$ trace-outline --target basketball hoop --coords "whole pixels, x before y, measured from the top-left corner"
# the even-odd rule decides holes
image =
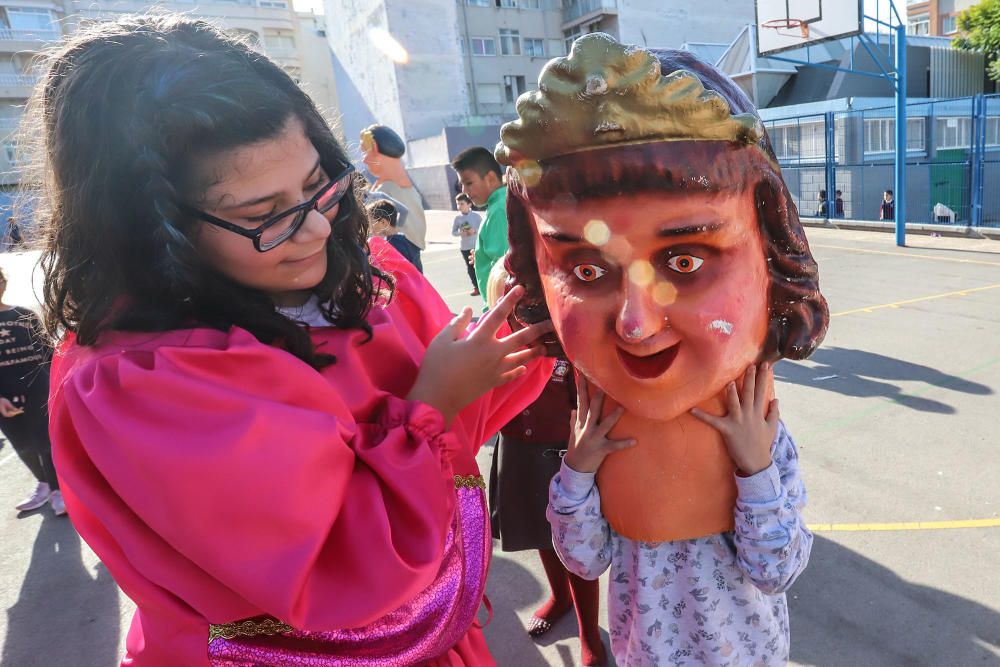
[[[788,34],[787,32],[783,33],[781,31],[793,31],[797,28],[802,39],[809,39],[809,24],[803,20],[791,18],[780,18],[762,22],[760,27],[774,30],[782,34]]]

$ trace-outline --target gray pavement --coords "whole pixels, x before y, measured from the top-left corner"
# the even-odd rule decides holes
[[[1000,554],[1000,498],[995,450],[1000,384],[1000,242],[911,236],[908,249],[895,247],[889,234],[809,228],[808,234],[821,268],[822,286],[834,315],[826,341],[810,361],[778,363],[776,375],[783,417],[798,441],[810,502],[806,518],[818,530],[811,564],[790,592],[793,664],[845,667],[895,665],[1000,665],[1000,578],[992,568]],[[33,483],[8,446],[0,450],[0,600],[8,613],[0,618],[1,666],[102,667],[116,664],[133,607],[65,519],[54,518],[47,509],[19,516],[11,509]],[[528,639],[523,624],[547,595],[541,568],[534,553],[497,553],[494,558],[488,590],[495,614],[485,633],[499,664],[528,667],[577,665],[578,649],[573,618],[566,617],[539,643]],[[451,212],[430,212],[426,273],[453,309],[482,304],[470,291],[456,243],[450,236]],[[4,255],[0,260],[11,281],[12,301],[30,305],[30,255]],[[961,527],[969,520],[993,520],[993,527]],[[488,472],[490,450],[484,447],[479,464]],[[916,522],[943,522],[919,530]]]

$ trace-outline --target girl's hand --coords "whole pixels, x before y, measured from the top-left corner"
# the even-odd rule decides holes
[[[636,445],[635,439],[619,440],[609,440],[606,436],[617,423],[625,409],[620,405],[602,420],[601,416],[605,395],[600,389],[593,387],[594,397],[590,397],[591,387],[585,378],[577,374],[577,398],[578,406],[571,416],[572,435],[564,461],[573,470],[583,473],[595,473],[609,454]]]
[[[467,307],[446,326],[431,342],[427,349],[416,380],[406,399],[425,403],[439,410],[448,425],[460,410],[490,390],[527,373],[526,364],[544,353],[544,347],[535,344],[538,339],[554,330],[550,320],[530,325],[502,339],[496,339],[496,333],[509,316],[525,291],[520,285],[509,292],[486,314],[472,333],[463,337],[472,317],[472,309]]]
[[[13,405],[11,401],[6,398],[0,398],[0,416],[7,418],[15,417],[23,413],[24,410]]]
[[[720,417],[709,414],[697,408],[690,410],[692,415],[712,426],[723,435],[730,455],[743,475],[751,476],[771,465],[771,447],[777,432],[779,414],[777,398],[769,402],[766,418],[763,417],[768,390],[768,373],[770,365],[766,363],[756,368],[751,364],[743,377],[742,389],[738,394],[735,381],[728,384],[726,392],[728,414]]]

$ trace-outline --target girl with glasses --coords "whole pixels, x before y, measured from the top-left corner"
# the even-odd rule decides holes
[[[310,100],[278,66],[202,22],[158,15],[87,27],[53,55],[34,103],[45,160],[40,186],[44,225],[45,319],[50,331],[67,331],[53,374],[51,421],[55,461],[70,517],[137,607],[123,665],[493,665],[475,620],[482,599],[491,543],[475,449],[538,394],[551,372],[534,341],[552,329],[546,322],[512,334],[500,330],[523,290],[514,289],[466,335],[472,311],[453,317],[432,287],[384,241],[368,240],[368,221],[356,198],[347,157]]]

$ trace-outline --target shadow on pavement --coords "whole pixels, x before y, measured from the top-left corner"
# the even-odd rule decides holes
[[[17,603],[7,610],[7,628],[0,667],[24,667],[28,665],[45,665],[49,667],[110,667],[118,664],[119,624],[118,588],[103,565],[98,564],[93,573],[85,569],[82,560],[80,538],[68,519],[53,516],[46,511],[34,543],[30,564],[22,585]]]
[[[491,652],[498,665],[516,665],[520,667],[549,667],[549,663],[543,656],[531,638],[527,635],[524,625],[514,610],[529,600],[536,600],[542,596],[541,586],[532,573],[515,561],[495,554],[491,562],[487,590],[493,609],[493,619],[483,631]]]
[[[918,411],[951,414],[956,412],[954,407],[929,398],[904,393],[900,387],[891,383],[902,381],[919,382],[957,392],[978,395],[990,395],[995,392],[990,387],[939,371],[933,368],[862,350],[832,347],[819,349],[809,358],[814,366],[783,360],[775,366],[775,380],[834,392],[848,396],[868,398],[882,397]]]
[[[980,604],[937,589],[907,582],[885,567],[827,539],[816,535],[809,566],[788,593],[791,619],[791,659],[796,662],[823,667],[856,667],[862,665],[889,667],[900,665],[998,665],[996,651],[1000,651],[1000,614]]]

